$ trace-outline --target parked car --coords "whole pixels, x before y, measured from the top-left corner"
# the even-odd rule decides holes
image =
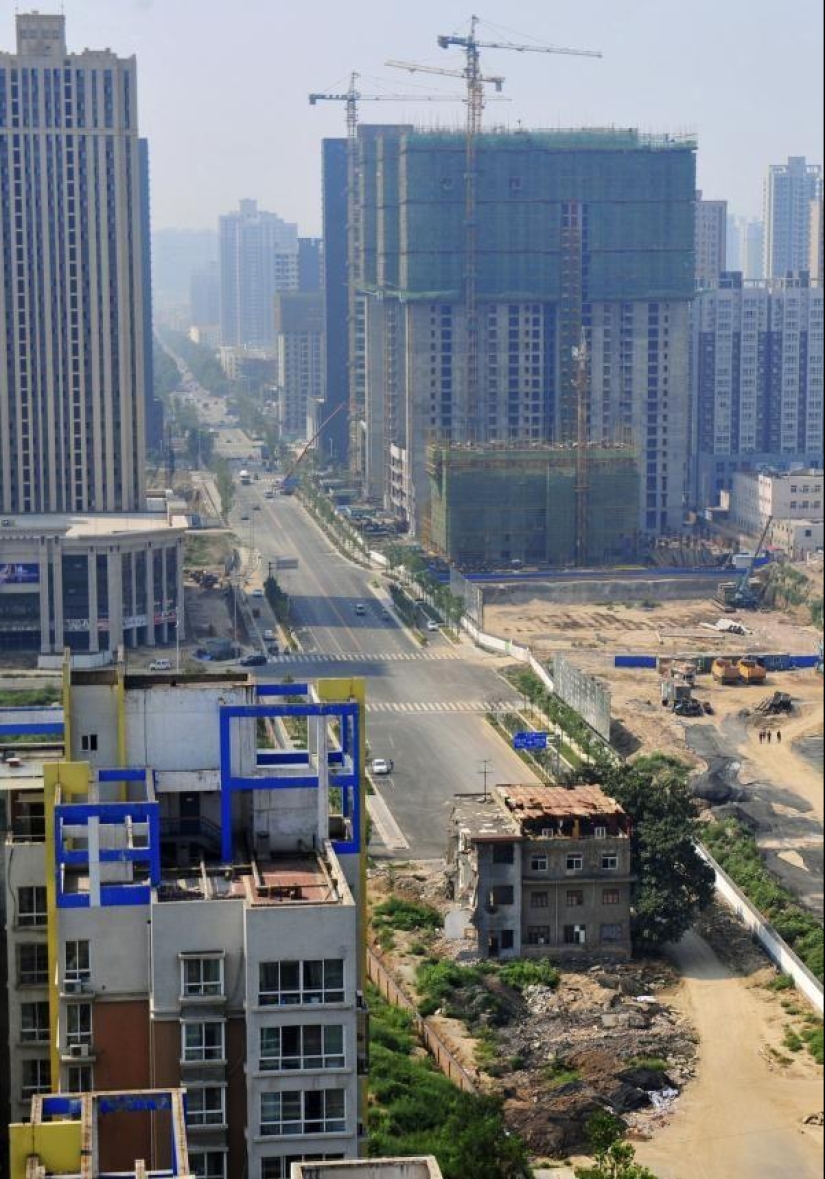
[[[250,593],[250,597],[257,599],[264,598],[264,592],[262,588],[259,587],[254,589]]]
[[[262,653],[252,653],[242,657],[239,661],[240,665],[248,667],[265,665],[267,662],[267,657]]]
[[[440,625],[435,619],[429,618],[426,623],[426,630],[429,632],[436,632],[440,630]]]
[[[391,773],[394,767],[393,759],[373,758],[370,764],[370,770],[373,775],[387,775]]]
[[[355,604],[355,611],[356,615],[363,616],[366,612],[366,606],[360,602]]]

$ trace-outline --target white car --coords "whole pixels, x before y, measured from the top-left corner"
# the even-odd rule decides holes
[[[370,764],[370,772],[374,775],[387,775],[392,772],[394,764],[391,759],[377,758],[373,758]]]
[[[250,593],[251,598],[259,599],[264,597],[264,592],[262,588],[254,588]]]
[[[429,618],[426,623],[426,630],[429,632],[437,632],[440,628],[440,624],[436,620]]]

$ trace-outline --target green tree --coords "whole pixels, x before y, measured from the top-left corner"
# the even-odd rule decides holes
[[[701,834],[696,805],[687,783],[686,768],[674,759],[655,757],[640,759],[632,765],[599,764],[596,774],[606,792],[619,801],[632,820],[631,865],[636,877],[632,892],[632,928],[635,947],[643,951],[656,949],[668,941],[677,941],[691,926],[698,912],[709,904],[714,892],[714,872],[697,853],[696,846]]]
[[[575,1168],[576,1179],[656,1179],[654,1173],[635,1161],[635,1149],[628,1143],[616,1141],[602,1151],[597,1152],[595,1165],[591,1167]]]
[[[215,475],[217,487],[221,502],[221,509],[223,516],[227,518],[231,509],[234,498],[234,486],[231,474],[226,460],[219,458],[212,463],[212,469]]]

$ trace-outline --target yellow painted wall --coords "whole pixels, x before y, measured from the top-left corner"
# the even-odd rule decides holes
[[[9,1125],[10,1141],[10,1179],[26,1179],[26,1161],[31,1154],[36,1156],[49,1173],[76,1173],[80,1170],[81,1122],[77,1121],[57,1121],[39,1124],[13,1124]]]

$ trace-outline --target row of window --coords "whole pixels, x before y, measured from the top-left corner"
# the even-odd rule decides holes
[[[344,1155],[340,1153],[331,1153],[319,1154],[310,1155],[300,1154],[281,1156],[274,1156],[262,1159],[259,1175],[259,1179],[289,1179],[293,1163],[308,1161],[334,1161],[343,1159]],[[196,1179],[227,1179],[227,1154],[222,1151],[193,1151],[189,1149],[190,1168]]]
[[[513,864],[512,845],[493,845],[493,863],[504,864]],[[584,868],[584,856],[580,853],[567,853],[564,858],[565,873],[581,872]],[[606,871],[617,871],[619,867],[619,857],[617,853],[609,852],[602,852],[599,858],[601,870]],[[547,855],[531,855],[529,862],[531,871],[542,872],[548,871],[549,859]],[[604,835],[595,837],[606,838],[606,831]],[[597,827],[597,831],[605,830]]]

